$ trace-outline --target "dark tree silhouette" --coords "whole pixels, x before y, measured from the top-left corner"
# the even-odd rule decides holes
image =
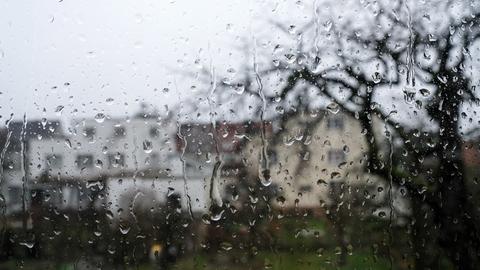
[[[416,269],[435,269],[440,255],[446,255],[456,269],[476,269],[480,256],[479,213],[467,188],[470,180],[465,172],[461,152],[465,136],[462,118],[471,126],[475,124],[465,111],[465,107],[478,108],[479,99],[475,90],[475,71],[478,66],[478,41],[480,37],[480,4],[472,1],[436,1],[410,6],[408,1],[393,0],[361,7],[358,12],[337,21],[327,21],[325,29],[319,22],[329,17],[317,6],[314,19],[303,27],[296,26],[297,31],[294,37],[298,46],[287,50],[287,54],[275,58],[255,52],[254,63],[247,68],[243,79],[235,83],[229,82],[222,84],[223,88],[240,87],[245,92],[234,101],[228,91],[218,91],[218,103],[231,103],[233,110],[248,103],[256,109],[259,114],[268,113],[272,122],[278,122],[281,128],[291,118],[313,108],[316,100],[329,100],[331,107],[337,107],[359,121],[368,146],[365,164],[366,172],[379,176],[393,186],[405,188],[413,211],[411,216],[413,251],[416,255]],[[386,91],[400,93],[404,98],[381,96]],[[377,123],[385,127],[386,135],[379,135],[375,130]],[[283,27],[281,23],[274,24],[291,36],[292,26]],[[272,141],[269,146],[273,148],[280,141]],[[274,65],[260,63],[265,58]],[[307,127],[316,123],[306,123]]]

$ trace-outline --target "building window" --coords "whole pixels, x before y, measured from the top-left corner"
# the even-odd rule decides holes
[[[149,131],[150,137],[155,138],[161,137],[160,136],[160,130],[156,127],[151,127]]]
[[[73,186],[66,186],[62,188],[62,199],[63,207],[68,208],[74,209],[78,207],[79,201],[79,191],[77,187],[72,185]]]
[[[341,150],[336,149],[334,150],[329,150],[328,153],[328,162],[332,164],[338,164],[346,161],[345,153]]]
[[[5,162],[3,164],[3,169],[6,170],[11,170],[18,171],[21,167],[21,161],[16,161],[9,159],[11,160],[5,160]]]
[[[334,129],[343,130],[344,128],[344,121],[343,117],[339,116],[335,116],[333,117],[329,117],[327,120],[327,128],[330,129]]]
[[[118,138],[125,137],[126,133],[126,131],[124,127],[120,126],[116,127],[114,127],[114,137]]]
[[[301,187],[300,185],[299,191],[303,193],[305,192],[309,192],[312,191],[312,186],[310,185],[302,185]]]
[[[8,202],[6,202],[10,205],[13,205],[18,204],[22,202],[22,189],[19,187],[13,186],[15,187],[9,187],[8,190]]]
[[[114,154],[109,154],[108,156],[109,168],[113,168],[122,167],[125,165],[125,158],[124,154],[118,152]]]
[[[94,127],[86,127],[84,130],[84,136],[88,138],[89,140],[93,140],[94,137],[96,133],[96,131]]]
[[[160,159],[159,154],[155,152],[152,152],[148,158],[147,156],[147,161],[149,162],[145,162],[152,167],[155,167],[159,165]]]
[[[89,168],[93,167],[94,163],[93,160],[93,155],[87,154],[81,154],[83,155],[78,155],[75,162],[76,162],[77,168]]]
[[[63,163],[63,158],[61,155],[55,154],[51,154],[46,156],[46,168],[53,169],[57,169],[62,167]]]

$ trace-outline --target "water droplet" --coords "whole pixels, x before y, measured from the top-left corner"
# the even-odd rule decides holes
[[[202,216],[202,219],[203,223],[208,225],[211,224],[209,215],[205,214]]]
[[[438,81],[442,82],[441,83],[446,85],[448,81],[447,77],[443,76],[437,76]]]
[[[281,206],[282,206],[284,205],[286,200],[283,196],[280,196],[276,198],[277,203]]]
[[[327,183],[324,179],[318,179],[317,181],[317,185],[325,185],[326,187]]]
[[[97,159],[95,165],[96,167],[100,169],[103,168],[103,162],[101,160]]]
[[[87,182],[86,187],[89,188],[97,188],[99,190],[103,189],[104,185],[102,181],[98,180],[100,181],[91,181]]]
[[[221,212],[216,213],[212,213],[210,216],[210,220],[215,221],[219,221],[221,219],[224,212],[224,210],[219,211]]]
[[[128,234],[130,230],[130,227],[127,227],[123,225],[120,225],[119,228],[120,232],[124,235]]]
[[[430,91],[427,89],[423,88],[419,90],[420,94],[424,97],[426,97],[430,95]]]
[[[284,110],[283,106],[279,106],[281,105],[275,107],[275,111],[281,114],[285,113],[284,112]]]
[[[245,89],[245,85],[240,83],[236,84],[232,86],[234,92],[240,95],[244,93]]]
[[[101,123],[103,123],[106,117],[105,114],[101,113],[97,113],[94,118],[96,122]]]
[[[332,172],[331,175],[331,179],[338,178],[342,177],[341,176],[341,173],[339,172]]]
[[[175,191],[175,189],[171,187],[168,187],[167,193],[167,197],[169,197],[173,195]]]
[[[69,139],[65,139],[65,143],[67,146],[67,147],[71,149],[72,147],[71,141]]]
[[[144,140],[143,143],[143,149],[145,153],[151,153],[153,149],[153,145],[151,141],[147,140]]]
[[[380,83],[382,78],[380,73],[379,72],[375,72],[372,76],[373,82],[376,84]]]
[[[55,112],[55,113],[60,114],[61,114],[62,110],[63,112],[64,106],[62,105],[60,105],[56,107]]]
[[[329,20],[325,22],[324,26],[326,31],[329,32],[332,28],[333,24],[331,20]]]
[[[22,246],[24,246],[30,249],[32,249],[34,247],[35,243],[36,242],[30,241],[23,241],[19,243]]]
[[[329,104],[328,104],[326,108],[328,111],[334,114],[337,114],[339,112],[340,108],[340,107],[337,103],[333,102]]]
[[[285,55],[286,61],[289,64],[293,64],[296,60],[297,59],[295,55],[293,54],[287,54]]]
[[[233,245],[231,243],[227,242],[222,242],[221,244],[221,248],[226,251],[228,251],[232,249],[233,247]]]
[[[294,25],[290,25],[288,29],[288,32],[293,35],[296,33],[296,26]]]
[[[109,254],[113,254],[112,255],[116,253],[115,247],[113,245],[109,245],[107,250]]]
[[[411,88],[404,88],[403,91],[404,95],[404,99],[407,104],[412,104],[414,102],[416,93],[415,89]]]
[[[265,169],[260,171],[259,176],[261,183],[263,186],[267,187],[271,185],[272,181],[269,169]]]
[[[105,214],[106,214],[106,215],[109,219],[113,219],[114,217],[113,213],[109,210],[107,210]]]

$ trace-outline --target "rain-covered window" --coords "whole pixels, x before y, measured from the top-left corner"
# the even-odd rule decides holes
[[[4,1],[0,5],[0,269],[279,269],[370,269],[375,270],[480,269],[480,19],[480,1],[471,0],[305,0],[285,1],[267,0],[71,1]]]

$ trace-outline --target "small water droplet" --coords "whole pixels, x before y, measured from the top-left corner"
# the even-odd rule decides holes
[[[72,147],[71,141],[69,139],[65,139],[65,143],[67,146],[67,147],[71,149]]]
[[[147,140],[144,140],[143,143],[143,149],[145,153],[151,153],[153,149],[153,145],[151,141]]]
[[[120,226],[119,227],[120,232],[124,235],[128,234],[130,230],[130,227],[122,225]]]
[[[293,35],[296,33],[296,26],[294,25],[290,25],[288,29],[288,32]]]
[[[222,210],[217,213],[212,213],[210,216],[210,220],[215,221],[219,221],[221,219],[224,212],[224,210]]]
[[[64,108],[64,106],[62,105],[60,105],[56,107],[55,112],[55,113],[60,114],[61,114]]]
[[[334,114],[337,114],[339,112],[340,108],[340,107],[337,103],[333,102],[329,104],[328,104],[326,108],[328,111]]]
[[[269,169],[264,169],[260,171],[259,176],[261,183],[263,186],[267,187],[271,185],[272,181]]]
[[[226,251],[228,251],[232,249],[233,247],[233,245],[231,243],[227,242],[222,242],[221,244],[221,248]]]
[[[23,241],[19,243],[22,246],[24,246],[30,249],[32,249],[34,247],[35,243],[34,241]]]
[[[376,84],[380,83],[382,78],[380,73],[379,72],[375,72],[372,76],[373,82]]]
[[[106,214],[106,215],[109,219],[113,219],[114,217],[113,213],[109,210],[107,210],[105,214]]]
[[[100,169],[103,168],[103,162],[101,160],[97,159],[95,165],[96,167]]]
[[[100,181],[91,181],[87,182],[86,187],[89,188],[97,188],[99,190],[103,189],[104,185],[102,181],[98,180]]]
[[[94,118],[96,122],[101,123],[103,123],[106,117],[105,114],[101,113],[97,113]]]
[[[233,90],[235,93],[240,95],[244,93],[245,89],[245,85],[240,83],[239,83],[232,85]]]
[[[414,102],[416,93],[415,89],[411,88],[404,88],[403,91],[404,95],[404,99],[407,104],[412,104]]]
[[[175,190],[174,188],[170,187],[168,187],[167,193],[167,197],[169,197],[173,195]]]
[[[419,90],[421,95],[424,97],[426,97],[430,95],[430,91],[427,89],[423,88]]]
[[[324,27],[327,32],[329,32],[332,28],[333,24],[331,20],[329,20],[325,22]]]

